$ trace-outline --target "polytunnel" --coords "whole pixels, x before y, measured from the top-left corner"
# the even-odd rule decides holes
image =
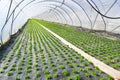
[[[120,0],[0,0],[0,80],[120,80],[120,10]]]

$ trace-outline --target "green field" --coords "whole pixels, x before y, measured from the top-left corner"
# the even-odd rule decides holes
[[[28,24],[26,25],[24,30],[22,34],[17,38],[18,40],[16,44],[9,54],[3,58],[0,64],[0,80],[113,80],[110,76],[106,74],[97,67],[96,67],[92,64],[93,63],[88,61],[83,57],[72,49],[67,46],[47,31],[38,24],[37,24],[36,20],[29,20]],[[60,26],[55,24],[41,21],[39,21],[39,22],[47,27],[67,40],[74,44],[78,47],[84,50],[90,54],[93,52],[89,52],[89,49],[93,49],[93,46],[89,46],[93,43],[87,39],[87,36],[95,37],[95,36],[91,35],[87,33],[79,32],[72,28]],[[93,51],[94,56],[101,54],[102,54],[102,52],[98,54],[94,52]],[[89,42],[89,44],[88,47],[92,47],[87,49],[86,47]],[[101,40],[109,40],[107,39],[101,38]],[[105,56],[108,58],[109,60],[109,56]],[[115,43],[118,43],[114,41],[112,41]],[[99,38],[100,37],[96,37],[97,38],[95,39]],[[97,51],[97,47],[95,50]],[[103,41],[100,42],[103,43]],[[114,55],[110,56],[113,57],[113,56]],[[83,38],[80,37],[82,36]]]
[[[96,36],[89,33],[78,30],[74,28],[72,28],[68,26],[63,26],[56,24],[48,22],[36,20],[39,22],[43,25],[45,26],[57,34],[62,37],[66,40],[73,44],[87,53],[92,56],[100,60],[110,66],[120,71],[120,41],[107,39],[107,38]]]

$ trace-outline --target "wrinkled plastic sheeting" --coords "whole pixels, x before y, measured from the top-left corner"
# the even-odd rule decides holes
[[[120,26],[119,28],[120,23],[120,19],[114,19],[106,18],[109,17],[120,17],[120,0],[14,0],[10,9],[9,14],[10,17],[6,24],[5,23],[8,12],[10,3],[11,0],[0,0],[0,31],[2,30],[2,34],[0,33],[0,37],[2,35],[2,37],[4,41],[8,40],[11,34],[10,35],[11,25],[12,25],[13,25],[12,32],[12,34],[16,33],[25,23],[29,18],[33,18],[42,19],[48,21],[71,25],[76,26],[81,26],[81,27],[90,29],[95,30],[104,30],[115,33],[120,33]],[[15,8],[14,17],[16,17],[16,18],[12,24],[12,18],[13,14],[11,15]],[[99,11],[101,14],[98,13],[95,9]],[[19,4],[20,4],[17,8],[15,7]],[[91,5],[87,2],[89,1],[91,4]],[[101,15],[102,13],[104,16]],[[5,26],[3,25],[5,24]],[[4,26],[4,28],[2,27]],[[3,28],[3,30],[1,29]],[[117,3],[114,3],[115,2]]]

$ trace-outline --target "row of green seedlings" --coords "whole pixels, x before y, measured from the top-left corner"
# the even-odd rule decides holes
[[[19,60],[20,52],[20,48],[22,44],[22,40],[23,38],[22,37],[18,37],[18,41],[12,51],[2,59],[3,63],[4,66],[2,66],[3,68],[0,72],[0,73],[4,74],[2,73],[5,73],[5,70],[7,70],[8,66],[11,66],[9,65],[15,57],[16,56],[16,61],[13,62],[15,63],[17,60],[18,58]],[[12,67],[14,67],[16,65],[14,63],[13,65]],[[8,73],[8,77],[9,75],[11,73]],[[11,69],[11,70],[12,71],[14,68]],[[22,36],[25,34],[21,35]]]
[[[22,74],[23,71],[25,71],[26,75],[24,78],[27,79],[27,80],[31,78],[30,75],[32,72],[33,71],[33,67],[34,67],[35,70],[38,71],[38,68],[36,68],[38,64],[34,64],[34,66],[33,66],[33,56],[34,56],[33,52],[32,52],[32,47],[33,45],[32,45],[32,34],[30,34],[30,40],[31,42],[30,42],[29,50],[28,50],[28,53],[27,52],[25,52],[25,57],[21,60],[21,62],[20,62],[20,67],[18,68],[18,74]],[[35,74],[35,78],[39,78],[40,76],[39,72],[36,72],[36,74]],[[20,80],[20,78],[16,78],[16,80]],[[29,55],[29,57],[26,59],[26,56]],[[25,69],[22,67],[25,66]],[[27,61],[26,61],[27,60]],[[38,60],[37,60],[38,61]],[[33,67],[32,66],[33,66]]]
[[[73,56],[68,55],[69,58],[72,59],[71,57],[73,57],[74,56],[77,59],[81,58],[81,60],[80,60],[81,62],[85,62],[86,60],[84,61],[83,59],[85,58],[78,57],[78,55],[76,56],[76,55],[73,55]],[[65,61],[66,61],[66,58],[61,54],[59,56],[61,56],[62,58],[64,58]],[[92,73],[94,76],[97,76],[97,73],[95,72]],[[87,70],[92,70],[92,68],[89,67],[87,67]],[[76,60],[72,60],[72,63],[75,63]],[[87,64],[86,63],[83,63],[84,66],[87,66]],[[81,68],[81,71],[85,71],[86,72],[83,67],[83,69]],[[70,67],[73,68],[73,66],[71,64],[69,65]],[[78,64],[75,64],[75,66],[79,67],[79,65]],[[90,76],[91,75],[86,73],[86,76]],[[68,61],[71,61],[69,60],[66,62],[68,65],[70,62],[68,62]],[[100,75],[101,73],[104,73],[100,70]],[[66,53],[66,55],[69,53]],[[60,66],[64,68],[63,66]],[[90,62],[90,64],[92,63]],[[70,52],[73,53],[73,52]],[[78,54],[78,53],[77,53]],[[62,55],[62,56],[61,55]],[[75,70],[76,71],[76,70]]]
[[[49,58],[51,59],[48,58],[50,57],[52,56],[50,54],[49,52],[47,55],[50,56],[47,58],[48,59],[50,60],[47,61],[50,61],[51,65],[51,67],[53,67],[53,71],[56,72],[57,70],[58,69],[54,68],[56,65],[52,63],[54,63],[52,59],[53,58]],[[42,62],[43,65],[46,65],[46,60],[44,60],[45,58],[44,54],[41,54]],[[45,78],[50,79],[51,78],[50,73],[47,69],[46,71],[44,73],[48,76]],[[64,71],[64,75],[67,76],[68,74],[68,72],[66,71]],[[58,76],[58,74],[54,74],[54,76],[52,77],[57,78]],[[46,69],[48,68],[48,66],[44,66],[44,69]],[[45,41],[45,40],[44,39],[44,41]],[[62,67],[62,66],[61,65],[61,67]],[[50,75],[47,75],[48,74]]]
[[[93,72],[93,75],[97,75],[97,73]],[[90,74],[85,74],[88,76]],[[63,66],[63,65],[61,67],[65,68]],[[78,66],[78,64],[75,65]],[[89,67],[88,69],[90,69]],[[62,55],[62,57],[63,57],[63,56]],[[53,65],[54,65],[54,64],[53,63]]]
[[[36,71],[35,78],[39,78],[40,77],[40,73],[38,72],[39,70],[37,61],[38,63],[38,60],[39,62],[38,57],[34,52],[33,54],[33,45],[34,47],[33,42],[34,42],[33,36],[35,36],[33,33],[33,32],[28,33],[30,34],[30,41],[31,41],[29,49],[30,53],[30,56],[27,67],[26,66],[26,71],[28,74],[29,75],[25,76],[25,79],[30,79],[31,78],[30,75],[33,69]],[[37,56],[35,57],[36,59],[36,64],[35,62],[33,67],[30,66],[32,66],[34,61],[33,60],[33,56]],[[34,49],[35,49],[36,48],[34,48]]]
[[[46,60],[43,60],[42,63],[45,64],[47,63],[43,62]],[[41,57],[44,58],[44,57],[41,53]],[[46,69],[47,67],[48,66],[43,67]],[[54,66],[54,64],[51,65]],[[50,75],[46,76],[49,77],[49,76]],[[56,70],[56,69],[55,68],[55,70]],[[46,73],[46,72],[45,71],[45,73]],[[57,78],[57,75],[56,76]],[[48,78],[47,77],[47,79],[48,79]]]
[[[77,43],[75,45],[79,46],[77,47],[82,46],[83,50],[87,53],[92,54],[90,55],[94,56],[102,61],[107,64],[111,66],[116,69],[119,69],[120,65],[118,64],[120,61],[120,59],[116,57],[119,56],[120,56],[120,54],[118,54],[119,48],[118,50],[119,47],[118,46],[116,47],[116,44],[119,44],[114,42],[115,41],[108,41],[111,43],[104,43],[108,40],[103,40],[102,42],[101,38],[97,37],[99,38],[94,38],[97,36],[93,36],[92,38],[87,39],[87,40],[86,42],[86,39],[84,43],[83,41],[79,42],[75,42]],[[95,42],[91,42],[90,43],[91,39],[95,39]],[[117,49],[113,49],[115,46],[116,48]],[[109,46],[112,45],[112,47]],[[85,43],[87,42],[88,42],[89,43]],[[105,56],[107,57],[102,57]]]
[[[4,70],[6,70],[8,68],[8,64],[10,64],[11,61],[13,62],[12,60],[15,58],[15,55],[17,57],[16,60],[12,66],[9,72],[8,72],[8,74],[7,74],[8,76],[12,76],[15,70],[16,71],[17,70],[16,63],[17,63],[17,61],[19,61],[19,59],[21,55],[21,48],[20,48],[22,45],[25,45],[20,43],[24,43],[24,39],[21,39],[18,42],[16,46],[15,49],[13,49],[12,53],[10,54],[9,59],[6,58],[6,61],[5,62],[7,62],[7,64],[6,64],[7,66],[3,66],[3,68],[4,70],[1,71],[1,73],[4,73],[5,71]],[[21,70],[21,67],[20,68],[18,68],[18,74],[21,74],[22,72],[20,71]],[[24,61],[23,60],[20,62],[20,66],[23,66],[24,64],[23,63]],[[24,55],[28,53],[26,51]],[[16,80],[20,80],[17,77]],[[22,35],[21,37],[23,37]],[[25,47],[26,50],[26,47]],[[29,71],[26,71],[29,72]],[[17,50],[19,50],[17,51]],[[24,59],[24,58],[23,58]]]
[[[60,26],[56,24],[45,22],[40,21],[42,22],[40,23],[43,23],[47,27],[51,29],[63,37],[67,40],[74,44],[75,45],[83,50],[87,53],[88,53],[93,56],[94,56],[103,61],[107,64],[111,66],[116,69],[120,69],[118,68],[120,67],[118,63],[120,62],[120,59],[116,57],[119,56],[120,56],[119,52],[120,46],[120,41],[111,40],[104,38],[99,37],[94,35],[92,35],[89,33],[84,32],[80,31],[82,32],[75,31],[75,29],[67,27]],[[102,57],[105,56],[107,57]],[[72,33],[69,33],[70,32]],[[109,58],[110,57],[112,58]]]

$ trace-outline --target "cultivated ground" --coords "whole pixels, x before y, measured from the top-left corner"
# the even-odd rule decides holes
[[[95,67],[92,63],[87,60],[82,56],[76,52],[72,49],[65,45],[59,40],[54,36],[47,31],[39,25],[37,24],[36,23],[37,20],[30,20],[26,26],[23,32],[23,33],[18,36],[18,40],[16,44],[13,48],[2,60],[0,64],[0,80],[113,80],[110,76],[106,74],[97,67]],[[91,35],[83,33],[79,34],[79,35],[74,32],[76,30],[67,27],[64,28],[52,23],[43,22],[41,21],[37,21],[54,31],[56,30],[60,35],[61,36],[68,40],[70,40],[78,47],[84,50],[89,53],[89,54],[94,56],[101,60],[106,62],[106,58],[108,58],[108,60],[114,57],[115,59],[112,60],[117,61],[111,64],[113,65],[117,65],[118,62],[119,65],[119,58],[116,57],[120,54],[117,54],[112,56],[109,54],[107,53],[105,58],[101,57],[106,55],[102,52],[97,54],[97,48],[94,48],[97,46],[95,42],[99,39],[99,38],[95,36],[95,37]],[[100,42],[103,43],[103,42],[107,40],[102,38],[101,40],[105,40]],[[91,39],[87,38],[88,36],[92,37]],[[102,43],[101,48],[102,46],[106,49],[108,48],[104,47]],[[114,42],[117,44],[120,42]],[[87,39],[84,39],[85,38],[85,34]],[[72,37],[71,39],[68,37]],[[78,39],[74,38],[77,37]],[[93,37],[95,40],[94,42]],[[118,50],[116,49],[115,49],[116,51]],[[116,68],[119,69],[119,67]],[[74,30],[73,32],[71,31]],[[69,34],[72,33],[74,34]],[[61,33],[60,31],[61,29]],[[95,49],[95,53],[94,51]]]

